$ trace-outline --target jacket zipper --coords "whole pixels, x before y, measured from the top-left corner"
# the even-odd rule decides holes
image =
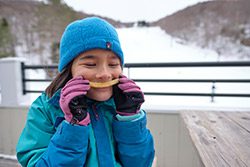
[[[99,120],[99,115],[98,114],[96,105],[94,104],[92,107],[93,112],[94,114],[95,120]]]

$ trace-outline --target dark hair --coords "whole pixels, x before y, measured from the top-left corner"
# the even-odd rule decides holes
[[[64,68],[62,72],[57,74],[56,76],[50,84],[46,89],[45,91],[47,95],[47,96],[51,98],[57,90],[58,90],[63,87],[64,87],[65,84],[72,78],[71,69],[73,63],[71,62],[68,66]]]

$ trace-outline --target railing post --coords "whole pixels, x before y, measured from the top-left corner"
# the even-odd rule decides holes
[[[21,70],[22,84],[22,89],[23,95],[26,95],[26,90],[25,77],[26,79],[25,74],[25,66],[24,62],[21,62]]]
[[[212,86],[211,99],[212,104],[214,101],[214,96],[216,87],[215,86],[215,82],[212,82]]]
[[[17,58],[2,58],[4,59],[0,59],[0,77],[1,97],[1,106],[8,107],[13,107],[28,104],[29,100],[29,96],[27,95],[23,95],[22,75],[21,68],[21,64],[23,61],[23,59]]]

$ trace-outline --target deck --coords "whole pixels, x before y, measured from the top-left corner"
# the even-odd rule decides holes
[[[250,112],[240,110],[236,112],[236,110],[221,112],[223,111],[199,110],[191,110],[164,108],[164,110],[149,109],[147,110],[148,122],[148,126],[154,137],[157,161],[157,167],[164,167],[168,166],[173,167],[219,167],[223,166],[242,167],[250,166]],[[15,155],[15,147],[20,134],[24,126],[28,109],[27,107],[10,108],[0,107],[0,155]],[[0,167],[17,167],[18,165],[15,159],[3,157],[0,156]]]
[[[250,166],[250,112],[220,112],[216,111],[212,112],[202,111],[188,111],[180,113],[182,118],[183,118],[192,140],[205,167],[211,167],[226,166],[239,167],[245,167]]]

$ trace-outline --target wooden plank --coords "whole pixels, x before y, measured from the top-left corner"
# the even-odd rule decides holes
[[[218,112],[196,111],[186,111],[181,113],[181,115],[186,125],[193,142],[196,147],[204,165],[208,167],[219,166],[230,166],[235,167],[239,166],[241,167],[250,166],[250,160],[249,162],[250,152],[250,135],[249,131],[250,125],[250,113],[226,112]]]
[[[236,112],[232,114],[230,114],[224,113],[226,117],[227,117],[233,121],[244,129],[249,133],[250,133],[250,112]]]
[[[250,154],[250,131],[247,129],[250,129],[250,113],[242,112],[228,113],[224,112],[220,114],[223,115],[225,119],[225,124],[227,129],[231,130],[231,133],[226,133],[225,132],[224,137],[230,139],[231,146],[234,150],[234,151],[239,157],[247,166],[250,166],[250,158],[249,160]]]

